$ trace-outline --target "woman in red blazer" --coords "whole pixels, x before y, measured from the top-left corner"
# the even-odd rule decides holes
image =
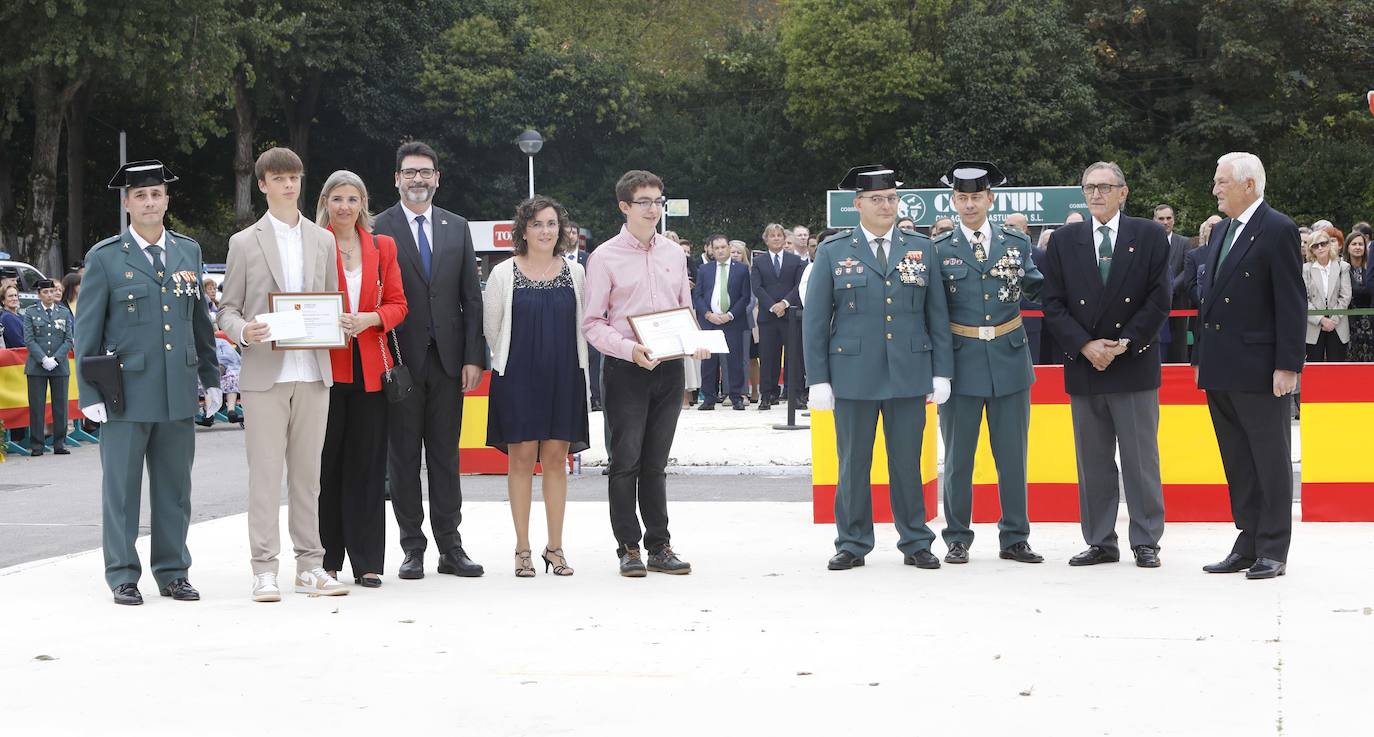
[[[321,540],[325,549],[324,568],[337,578],[347,553],[357,585],[373,588],[380,586],[384,560],[386,519],[384,501],[388,403],[382,390],[382,373],[395,364],[395,353],[388,353],[388,333],[408,314],[393,238],[372,234],[366,187],[352,171],[334,171],[323,186],[317,208],[317,223],[335,233],[338,283],[346,294],[342,327],[351,338],[350,347],[330,351],[333,379],[322,459],[319,516]]]

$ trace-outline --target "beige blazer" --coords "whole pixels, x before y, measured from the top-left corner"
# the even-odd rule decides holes
[[[263,219],[230,237],[225,275],[220,287],[220,300],[216,323],[231,341],[240,341],[244,326],[257,315],[269,312],[268,293],[285,291],[280,253],[271,223],[265,213]],[[336,244],[333,235],[301,215],[303,256],[302,291],[339,291],[335,257]],[[242,345],[242,366],[239,377],[240,388],[245,391],[265,391],[272,388],[282,368],[284,351],[273,351],[270,343]],[[311,351],[326,387],[332,385],[332,370],[328,350]]]
[[[1316,270],[1314,261],[1303,264],[1303,277],[1307,292],[1309,309],[1349,309],[1352,297],[1352,286],[1349,263],[1342,260],[1333,259],[1328,288],[1323,294],[1321,276]],[[1320,334],[1320,321],[1322,316],[1309,315],[1307,319],[1306,343],[1315,345]],[[1340,341],[1348,344],[1350,340],[1348,316],[1333,316],[1337,323],[1335,331]]]

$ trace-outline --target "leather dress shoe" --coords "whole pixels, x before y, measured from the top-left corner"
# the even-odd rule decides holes
[[[827,567],[830,570],[847,570],[857,567],[861,567],[865,564],[864,557],[856,555],[849,551],[842,550],[829,559]]]
[[[941,566],[940,560],[928,549],[922,549],[913,554],[904,556],[903,561],[905,565],[910,565],[924,569],[939,569]]]
[[[1091,546],[1090,548],[1072,557],[1069,561],[1069,565],[1074,566],[1085,566],[1119,562],[1120,557],[1118,552],[1112,552],[1100,546]]]
[[[589,411],[594,412],[602,411],[602,403],[597,400],[592,400],[590,404]]]
[[[423,553],[416,552],[414,553],[406,553],[405,558],[400,566],[397,574],[399,579],[414,580],[422,579],[424,575]]]
[[[41,457],[44,453],[44,448],[31,448],[30,453],[31,457]]]
[[[732,401],[732,410],[745,410],[746,407],[742,398],[738,398],[733,400]]]
[[[1234,552],[1227,555],[1223,560],[1216,563],[1203,566],[1203,570],[1208,573],[1234,573],[1248,570],[1256,563],[1256,559],[1244,557]]]
[[[1004,549],[999,552],[999,558],[1025,563],[1037,564],[1044,562],[1044,557],[1034,552],[1026,541],[1020,541]]]
[[[161,596],[170,597],[177,601],[200,601],[200,596],[197,590],[189,584],[188,578],[178,578],[170,582],[166,585],[160,588],[159,592]]]
[[[1246,573],[1246,578],[1250,580],[1275,578],[1286,574],[1286,562],[1261,557],[1256,559],[1255,563]]]
[[[702,402],[697,408],[698,411],[713,411],[715,408],[715,402]]]
[[[770,409],[771,403],[765,399],[761,399],[758,406],[758,411],[766,411]]]
[[[437,569],[440,574],[451,574],[463,577],[481,577],[485,571],[482,566],[472,561],[461,547],[457,547],[446,552],[440,556]]]
[[[1151,546],[1145,545],[1140,545],[1133,548],[1134,555],[1137,566],[1143,568],[1158,568],[1161,564],[1157,549]]]
[[[114,603],[122,605],[143,605],[143,598],[136,584],[130,583],[126,583],[115,587],[112,591]]]
[[[947,553],[944,558],[944,562],[952,564],[965,564],[969,562],[969,554],[967,546],[963,543],[957,541],[949,544]]]
[[[53,452],[56,455],[70,455],[70,451],[64,446],[55,446]]]

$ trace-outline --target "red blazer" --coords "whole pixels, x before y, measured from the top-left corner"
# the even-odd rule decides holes
[[[383,368],[382,348],[377,338],[387,339],[385,333],[404,321],[408,311],[399,268],[395,241],[390,236],[370,234],[359,227],[358,234],[362,259],[362,275],[357,312],[378,312],[382,322],[382,328],[368,328],[355,338],[359,347],[365,390],[369,392],[380,391]],[[352,347],[329,351],[334,382],[354,383],[352,353]],[[341,254],[336,250],[336,265],[340,289],[345,292],[346,309],[353,312],[354,306],[348,303],[345,273]],[[386,363],[394,366],[394,352]],[[378,308],[378,293],[381,289],[381,304]]]

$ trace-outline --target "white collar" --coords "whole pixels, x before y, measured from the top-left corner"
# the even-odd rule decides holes
[[[1246,209],[1240,216],[1234,219],[1240,222],[1242,226],[1246,225],[1250,222],[1259,206],[1263,201],[1263,197],[1259,198]]]
[[[130,232],[138,245],[142,250],[154,244],[146,240],[135,230],[130,227]],[[156,244],[166,250],[166,245],[168,240],[167,233],[167,229],[164,227],[161,235]]]
[[[890,248],[893,242],[893,237],[895,229],[895,225],[883,235],[879,236],[869,231],[860,224],[860,229],[866,239],[871,246],[878,237],[883,237]]]
[[[283,234],[294,233],[299,234],[301,230],[301,222],[304,216],[298,215],[297,221],[294,226],[289,226],[275,217],[268,211],[267,216],[272,225],[274,231],[279,234]]]
[[[427,223],[433,224],[433,207],[431,203],[423,213],[416,213],[402,205],[402,207],[405,213],[409,223],[414,224],[417,217],[423,215]]]
[[[966,241],[971,244],[973,243],[973,235],[975,230],[968,228],[960,219],[959,227],[963,234]],[[990,243],[992,239],[992,229],[990,221],[985,219],[984,223],[977,230],[986,233],[988,237],[984,243]]]
[[[1111,219],[1105,222],[1099,222],[1094,215],[1092,218],[1092,225],[1094,233],[1098,232],[1100,227],[1104,225],[1111,229],[1113,234],[1119,233],[1119,229],[1121,213],[1119,209]]]

